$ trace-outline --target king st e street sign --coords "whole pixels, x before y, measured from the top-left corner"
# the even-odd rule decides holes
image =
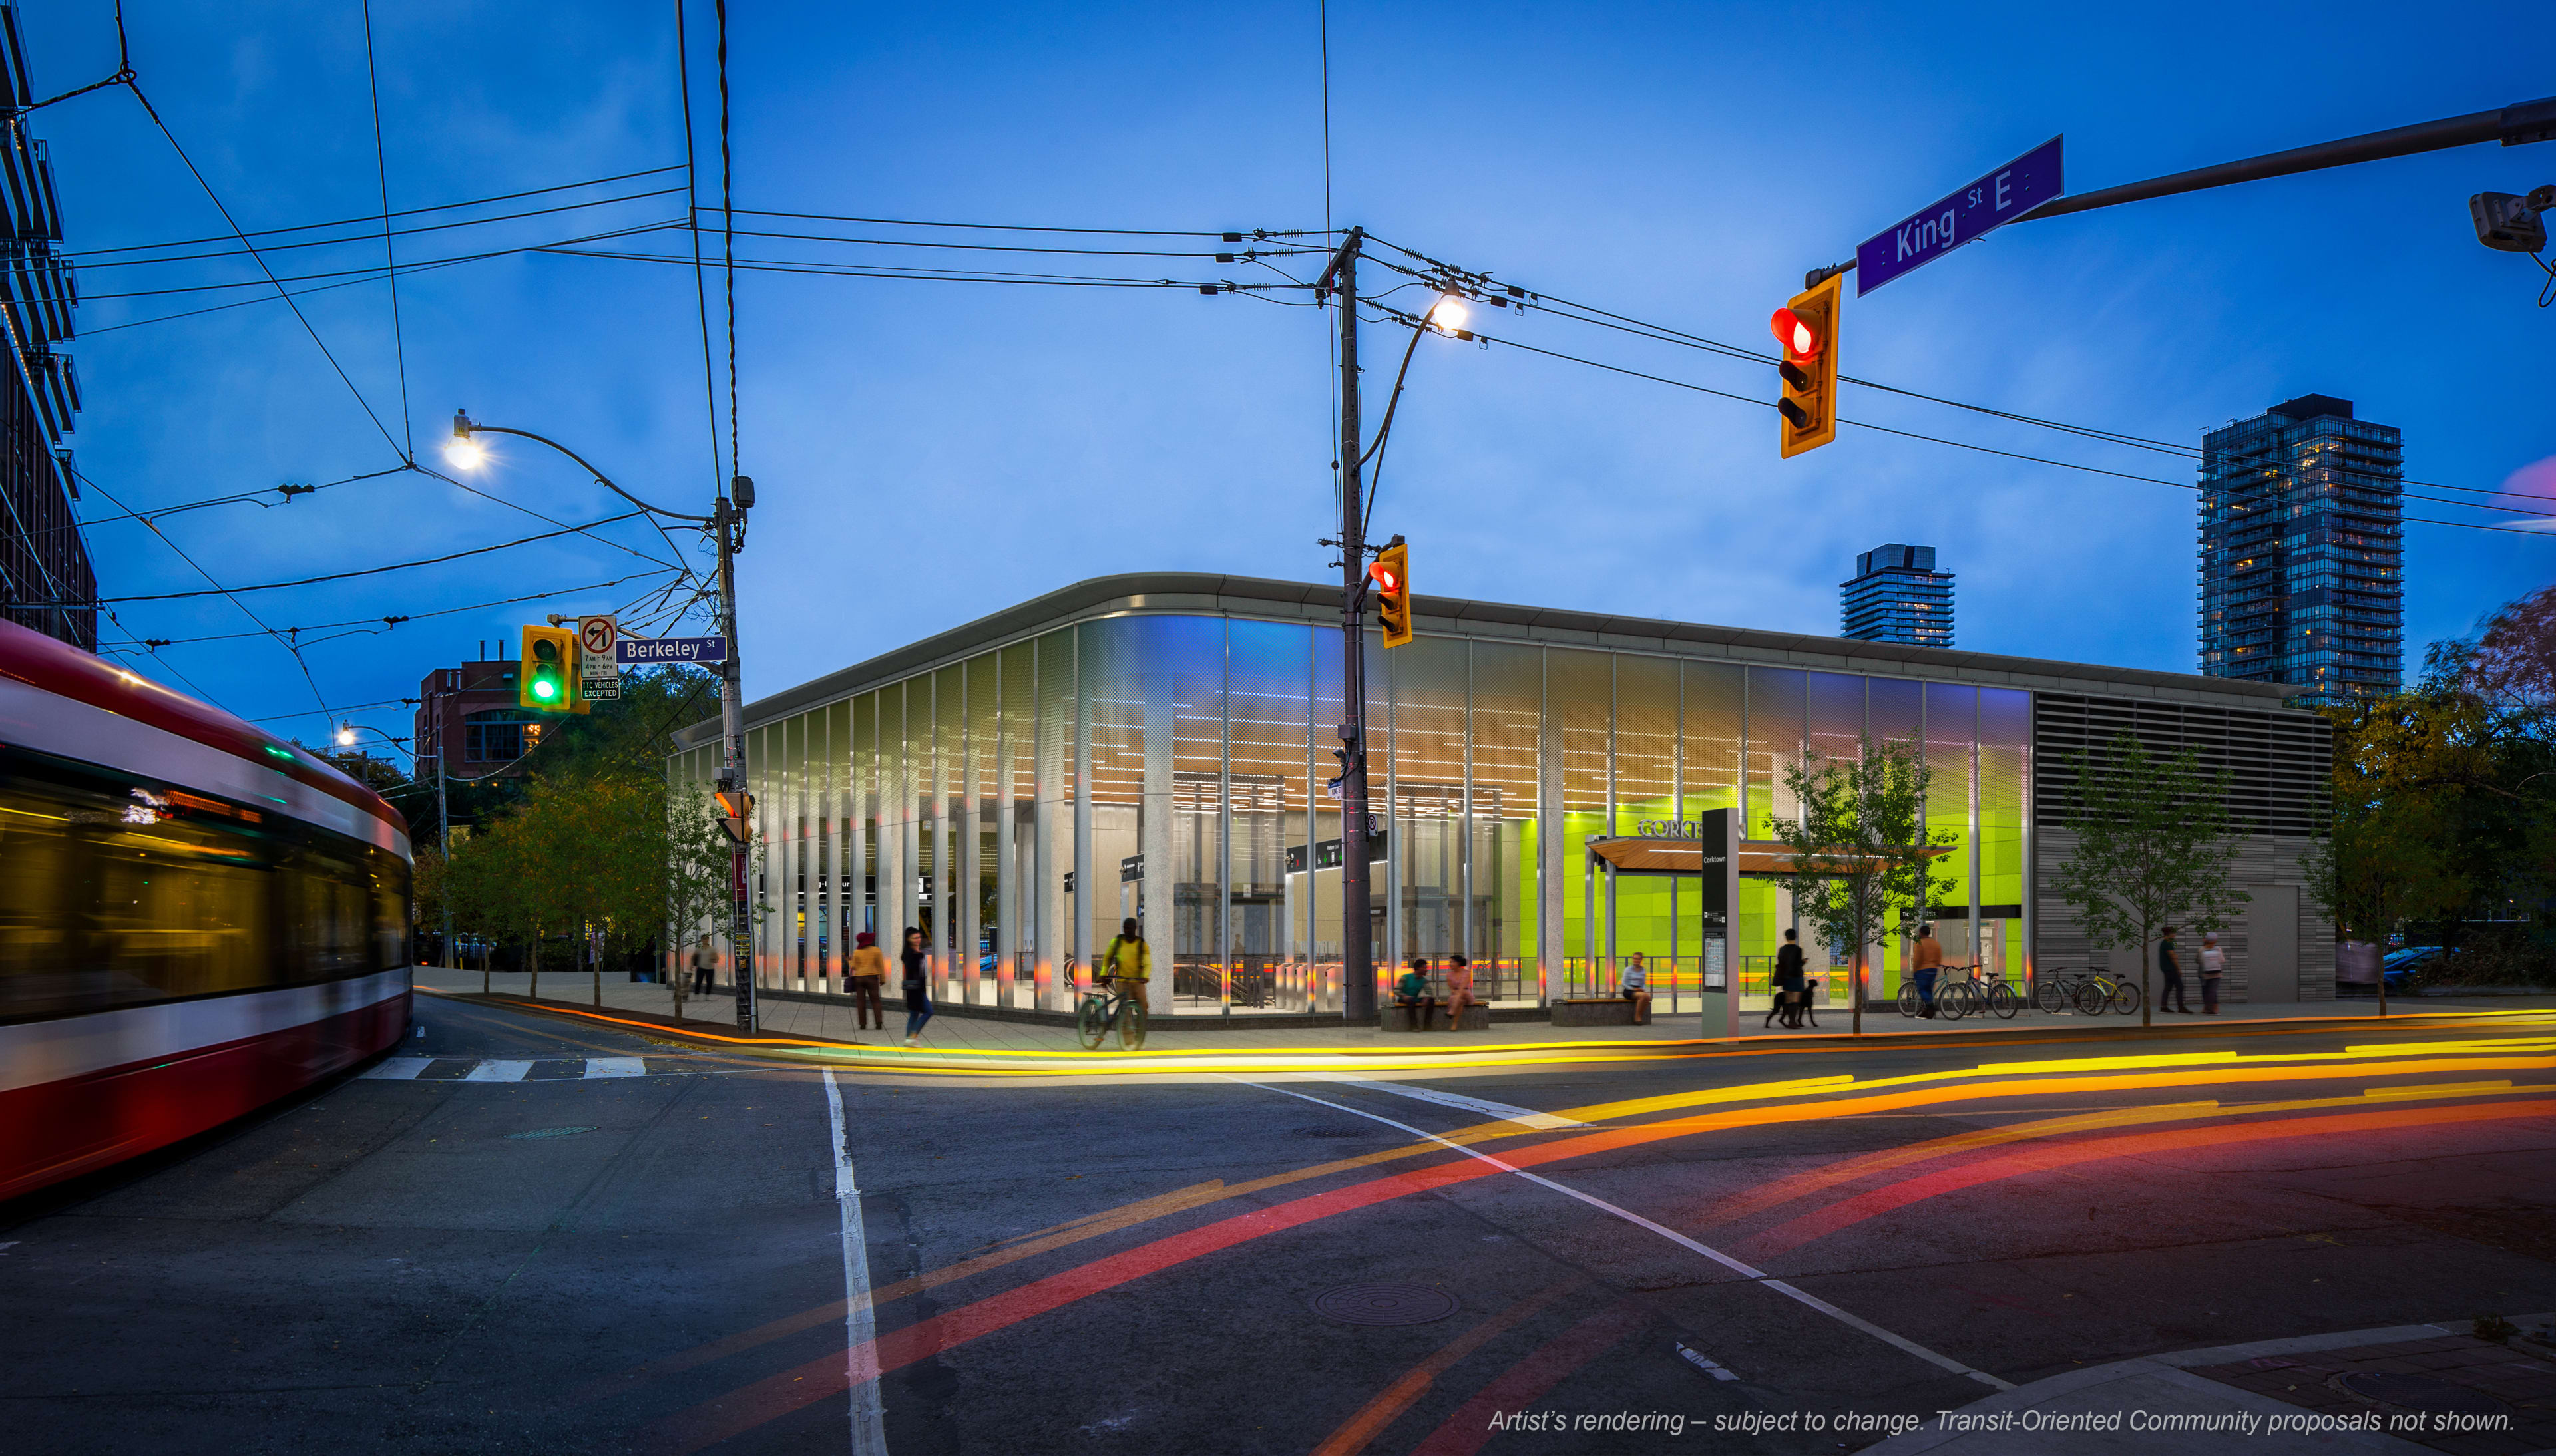
[[[2062,138],[2055,138],[1932,204],[1858,245],[1854,269],[1859,297],[2022,215],[2063,193]]]

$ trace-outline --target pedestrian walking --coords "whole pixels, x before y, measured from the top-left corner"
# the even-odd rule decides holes
[[[1772,981],[1772,998],[1765,1025],[1771,1026],[1779,1015],[1787,1029],[1800,1029],[1807,998],[1805,979],[1806,956],[1798,942],[1798,929],[1788,928],[1784,932],[1784,941],[1777,953]]]
[[[906,1043],[909,1047],[919,1046],[919,1032],[934,1015],[929,996],[928,971],[929,956],[925,946],[924,931],[909,926],[904,932],[902,949],[903,987],[908,1017]]]
[[[2215,932],[2205,932],[2198,956],[2204,1004],[2203,1015],[2218,1016],[2221,984],[2226,962],[2226,953],[2220,946]]]
[[[1647,971],[1642,952],[1633,952],[1621,973],[1619,994],[1632,1005],[1634,1025],[1649,1025],[1651,997],[1647,984]]]
[[[691,967],[693,979],[692,995],[707,995],[711,992],[717,958],[712,946],[711,936],[706,932],[701,935],[691,955]]]
[[[2164,982],[2158,1001],[2158,1010],[2191,1014],[2174,942],[2176,926],[2169,924],[2163,927],[2158,946],[2158,967]]]
[[[876,946],[876,935],[865,930],[857,934],[847,977],[856,1013],[856,1030],[884,1030],[884,1016],[881,996],[885,971],[884,955]]]
[[[1932,1019],[1936,1017],[1936,985],[1942,963],[1942,946],[1934,937],[1931,922],[1919,925],[1912,960],[1912,969],[1920,993],[1921,1007],[1919,1013],[1921,1018]]]
[[[1448,978],[1449,995],[1448,1004],[1449,1032],[1461,1031],[1467,1009],[1480,1004],[1475,997],[1473,973],[1469,958],[1462,954],[1452,955]]]

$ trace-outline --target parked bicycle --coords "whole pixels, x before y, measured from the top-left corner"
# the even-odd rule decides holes
[[[2041,969],[2034,976],[2032,1002],[2042,1012],[2053,1015],[2063,1014],[2073,1010],[2078,992],[2086,985],[2093,974],[2092,970],[2064,968]]]
[[[1114,1024],[1123,1049],[1141,1049],[1147,1034],[1147,1010],[1142,1000],[1127,994],[1112,981],[1099,981],[1085,989],[1077,1017],[1077,1035],[1086,1049],[1097,1049]]]
[[[1937,1000],[1939,1015],[1954,1020],[1985,1012],[2010,1021],[2023,1007],[2023,998],[1997,974],[1981,975],[1982,965],[1944,966],[1946,972],[1962,971],[1969,973],[1960,980],[1938,981]]]
[[[2124,1016],[2137,1014],[2143,998],[2142,989],[2136,981],[2114,977],[2105,972],[2092,972],[2073,989],[2073,1004],[2079,1015],[2099,1015],[2108,1009]]]

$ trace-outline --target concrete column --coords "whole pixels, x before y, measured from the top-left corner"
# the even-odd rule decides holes
[[[1115,909],[1116,871],[1113,866],[1103,886],[1093,857],[1089,685],[1080,672],[1080,629],[1076,633],[1077,669],[1073,696],[1075,785],[1072,832],[1073,871],[1077,889],[1070,907],[1070,946],[1081,976],[1087,982],[1097,947],[1094,941],[1095,915]]]
[[[1562,807],[1563,763],[1559,723],[1547,690],[1542,692],[1538,736],[1538,797],[1536,809],[1539,826],[1538,919],[1541,963],[1536,979],[1538,999],[1544,1002],[1563,994],[1562,974],[1567,953],[1567,937],[1564,916],[1567,853],[1575,847],[1566,845],[1567,833]]]
[[[1140,808],[1139,845],[1143,859],[1141,930],[1153,956],[1153,975],[1147,991],[1148,1013],[1158,1017],[1171,1016],[1174,1006],[1174,968],[1177,946],[1173,818],[1174,708],[1171,662],[1159,659],[1145,663],[1140,672],[1144,704],[1144,785]]]
[[[1022,943],[1020,929],[1024,903],[1021,868],[1016,852],[1015,756],[1017,743],[1013,722],[1023,705],[1010,701],[1007,692],[1007,657],[1032,650],[1025,644],[1008,650],[995,658],[995,712],[996,918],[993,948],[996,961],[995,1004],[1006,1009],[1015,1007],[1016,953]]]
[[[1071,841],[1072,808],[1065,787],[1065,745],[1072,704],[1060,714],[1053,699],[1059,685],[1072,690],[1071,641],[1063,653],[1052,652],[1046,642],[1038,645],[1034,661],[1035,702],[1033,803],[1035,937],[1035,1004],[1040,1010],[1068,1010],[1064,963],[1070,947],[1062,880],[1076,863]]]
[[[957,813],[947,816],[955,822],[956,837],[951,878],[958,912],[953,919],[958,928],[955,970],[963,1004],[978,1005],[984,1000],[982,961],[978,947],[982,940],[982,758],[990,747],[979,740],[973,680],[977,674],[962,667],[958,724],[961,737],[958,765]]]

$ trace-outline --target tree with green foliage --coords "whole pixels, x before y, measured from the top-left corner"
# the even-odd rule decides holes
[[[1835,761],[1813,751],[1785,770],[1785,782],[1801,807],[1797,819],[1776,821],[1774,831],[1789,853],[1776,878],[1792,898],[1795,913],[1815,926],[1823,939],[1853,946],[1853,1027],[1859,1034],[1868,946],[1879,942],[1893,914],[1906,919],[1950,891],[1953,881],[1936,876],[1931,864],[1958,836],[1924,828],[1923,807],[1932,773],[1913,739],[1891,739],[1877,746],[1867,733],[1856,759]]]
[[[2240,829],[2226,809],[2232,777],[2225,769],[2205,776],[2191,747],[2168,759],[2152,755],[2135,735],[2124,731],[2099,752],[2070,754],[2063,761],[2070,781],[2062,786],[2062,826],[2077,839],[2075,851],[2051,879],[2058,899],[2078,910],[2092,945],[2132,948],[2139,958],[2142,1026],[2152,1026],[2149,949],[2163,925],[2178,923],[2201,933],[2223,927],[2225,907],[2252,899],[2231,886],[2229,873],[2240,850],[2235,838]]]

